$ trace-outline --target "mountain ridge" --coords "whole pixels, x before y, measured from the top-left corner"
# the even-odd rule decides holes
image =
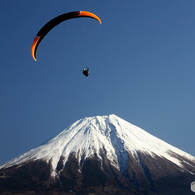
[[[153,154],[155,150],[160,150],[156,153],[162,152],[169,160],[172,160],[180,166],[180,162],[176,161],[173,157],[165,155],[165,150],[173,150],[178,152],[190,159],[194,159],[194,157],[183,151],[161,140],[150,134],[138,127],[120,118],[113,114],[106,116],[86,117],[77,121],[64,130],[58,135],[52,139],[40,146],[14,159],[12,164],[11,161],[8,162],[8,166],[16,163],[20,163],[20,159],[23,159],[24,156],[28,156],[31,160],[33,156],[36,159],[45,158],[59,161],[61,155],[69,157],[68,156],[71,151],[75,151],[80,152],[82,147],[77,148],[77,143],[83,143],[82,140],[86,139],[84,135],[88,134],[87,137],[89,137],[88,143],[84,143],[84,148],[89,150],[85,150],[85,154],[88,158],[92,154],[97,150],[99,150],[99,146],[103,147],[107,146],[108,154],[111,159],[114,154],[115,158],[111,160],[117,161],[116,155],[120,161],[124,157],[120,154],[125,152],[123,150],[127,149],[131,152],[135,151],[135,155],[137,150],[143,150],[151,155]],[[133,130],[131,133],[131,142],[134,138],[137,140],[129,144],[124,145],[124,139],[126,139],[127,135],[121,135],[126,133],[125,131],[121,133],[120,129],[122,125],[117,125],[118,121],[123,122],[123,125],[126,124],[130,125]],[[43,150],[44,146],[48,147],[48,144],[54,146],[55,149],[52,154],[57,154],[56,158],[52,158],[51,155],[51,151]],[[100,145],[96,142],[99,140],[107,144]],[[102,118],[105,118],[110,127],[103,122]],[[143,144],[143,140],[148,142],[150,141],[150,145]],[[157,143],[154,147],[154,140],[158,143],[160,142],[160,147]],[[76,144],[70,144],[73,139]],[[55,164],[52,168],[56,168],[57,164],[55,161]],[[114,165],[119,167],[120,162]],[[150,139],[145,139],[148,134]],[[99,130],[94,126],[95,123]],[[37,153],[38,151],[39,155],[33,155]],[[0,169],[4,167],[1,164]],[[80,130],[80,125],[83,127]],[[69,135],[70,130],[72,135]],[[82,134],[79,133],[83,130]],[[59,139],[63,136],[63,139]],[[110,147],[114,145],[116,147]],[[118,147],[117,150],[114,148]],[[129,128],[125,127],[127,130]],[[142,134],[139,132],[142,131]],[[115,125],[111,124],[114,123]],[[74,131],[75,126],[76,128]],[[88,124],[88,126],[85,125]],[[110,143],[107,142],[110,141]]]
[[[42,145],[0,166],[0,172],[3,170],[8,176],[16,174],[19,169],[23,172],[23,168],[29,171],[29,175],[35,174],[31,167],[37,167],[39,163],[44,171],[47,166],[47,174],[43,171],[44,178],[46,183],[53,181],[53,183],[59,182],[62,186],[66,185],[65,189],[73,189],[76,191],[85,191],[86,186],[92,189],[92,185],[98,193],[98,189],[93,186],[103,186],[112,187],[117,191],[121,191],[120,186],[123,186],[124,193],[131,192],[132,194],[146,192],[148,189],[152,193],[159,192],[158,189],[161,189],[160,185],[168,185],[163,178],[166,178],[173,186],[179,188],[182,182],[177,179],[183,176],[186,183],[195,178],[195,157],[159,139],[140,128],[128,122],[113,114],[106,116],[102,116],[86,117],[77,121],[68,127],[58,135]],[[37,180],[35,181],[42,185],[41,181]],[[38,176],[33,176],[33,178],[38,178]]]

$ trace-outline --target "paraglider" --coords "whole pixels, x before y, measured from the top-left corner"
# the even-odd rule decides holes
[[[87,69],[83,69],[82,73],[87,77],[89,76],[89,68],[85,68]]]
[[[70,19],[82,17],[87,17],[95,19],[101,24],[101,21],[99,17],[94,14],[90,12],[84,11],[73,11],[75,12],[71,12],[60,15],[54,18],[44,25],[37,34],[35,38],[34,39],[31,50],[32,56],[35,61],[36,61],[36,55],[37,49],[39,45],[42,40],[47,34],[50,30],[51,30],[56,26],[62,22]],[[84,73],[83,74],[86,76]],[[87,72],[86,73],[87,75]]]

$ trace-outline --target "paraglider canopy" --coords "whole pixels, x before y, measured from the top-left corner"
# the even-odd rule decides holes
[[[89,75],[89,68],[85,69],[84,68],[82,72],[87,78]]]
[[[42,40],[50,30],[51,30],[56,26],[62,22],[70,19],[83,17],[87,17],[92,18],[96,20],[101,24],[101,21],[99,17],[94,14],[90,12],[84,11],[73,11],[75,12],[71,12],[63,14],[54,18],[44,25],[37,34],[35,38],[34,39],[31,50],[32,56],[35,61],[36,61],[36,53],[38,46]]]

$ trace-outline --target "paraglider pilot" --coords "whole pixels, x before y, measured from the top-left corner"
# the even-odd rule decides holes
[[[89,68],[85,69],[84,68],[82,72],[86,77],[89,76]]]

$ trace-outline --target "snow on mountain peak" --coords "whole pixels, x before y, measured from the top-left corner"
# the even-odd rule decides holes
[[[53,175],[57,174],[55,171],[60,160],[62,156],[64,160],[64,165],[68,159],[69,155],[74,151],[80,162],[83,157],[88,158],[95,154],[101,159],[101,150],[105,150],[108,159],[110,160],[111,164],[121,171],[123,172],[128,162],[128,152],[132,153],[132,155],[138,157],[139,160],[138,152],[142,151],[143,152],[153,156],[153,155],[162,156],[170,161],[171,161],[181,167],[183,167],[179,160],[174,157],[170,155],[170,151],[194,160],[194,157],[178,149],[155,137],[138,127],[124,120],[113,114],[107,116],[103,116],[87,117],[79,120],[74,123],[67,128],[58,135],[46,143],[0,166],[0,169],[10,167],[10,166],[23,163],[27,161],[38,159],[46,159],[47,161],[51,161],[53,169]]]

